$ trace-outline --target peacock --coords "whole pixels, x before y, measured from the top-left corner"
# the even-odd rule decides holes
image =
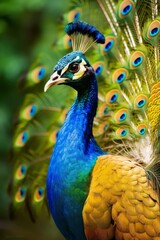
[[[66,34],[58,41],[52,54],[48,54],[44,61],[40,59],[39,66],[33,67],[26,77],[27,81],[22,81],[23,87],[28,89],[23,105],[19,113],[19,120],[14,138],[14,153],[15,161],[10,188],[10,193],[12,198],[11,213],[26,208],[34,222],[40,209],[44,208],[50,212],[59,230],[67,240],[80,240],[84,239],[107,240],[115,239],[160,240],[160,167],[159,154],[160,81],[160,51],[159,47],[160,39],[160,3],[156,0],[105,0],[73,2],[73,9],[64,17],[66,22],[65,30]],[[43,80],[50,75],[47,68],[56,57],[55,52],[61,49],[64,43],[64,56],[58,60],[49,79],[44,85],[44,93],[40,92]]]

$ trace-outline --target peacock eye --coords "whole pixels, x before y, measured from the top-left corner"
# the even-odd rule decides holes
[[[72,63],[69,68],[70,72],[75,73],[79,71],[79,63]]]

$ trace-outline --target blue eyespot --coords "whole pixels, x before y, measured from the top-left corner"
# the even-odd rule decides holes
[[[74,17],[74,21],[75,21],[79,20],[80,16],[80,12],[77,12]]]
[[[120,135],[123,137],[126,136],[127,132],[127,130],[125,128],[121,133]]]
[[[109,111],[109,107],[107,106],[106,106],[103,112],[105,116],[106,115],[107,115]]]
[[[121,12],[122,14],[122,15],[126,16],[128,13],[129,15],[129,13],[132,9],[132,4],[127,5],[125,8],[123,8]]]
[[[124,121],[126,119],[127,115],[127,113],[125,112],[119,117],[119,121]]]
[[[124,72],[123,72],[117,77],[116,82],[118,83],[122,83],[126,77],[126,73]]]
[[[141,108],[145,105],[146,101],[147,100],[143,99],[141,100],[137,103],[137,107],[140,108]]]
[[[42,197],[44,193],[43,189],[42,188],[38,188],[38,192],[39,196],[41,196]]]
[[[42,80],[44,76],[46,71],[44,67],[42,67],[39,72],[38,75],[38,79],[41,80]]]
[[[141,128],[141,130],[139,132],[140,135],[144,135],[146,133],[146,129],[145,128]]]
[[[114,103],[117,99],[118,98],[118,94],[116,93],[114,94],[113,94],[110,100],[110,103]]]
[[[155,36],[159,33],[160,29],[157,27],[153,28],[150,32],[150,36],[154,37]]]
[[[102,64],[101,66],[100,64],[95,71],[95,75],[97,76],[102,72],[103,68]]]
[[[31,110],[30,108],[30,113],[29,113],[32,118],[36,113],[37,111],[37,109],[36,105],[32,105]]]
[[[68,46],[70,47],[72,44],[72,40],[70,38],[68,41]]]
[[[106,52],[107,52],[112,48],[114,44],[114,40],[111,40],[105,45],[104,50]]]
[[[141,56],[137,58],[136,58],[132,64],[135,68],[136,67],[140,65],[143,61],[143,57]]]
[[[20,190],[20,196],[24,198],[26,194],[26,191],[24,187],[21,187]]]
[[[26,142],[28,139],[28,133],[26,132],[24,132],[22,136],[22,142],[25,143],[26,143]]]
[[[27,166],[23,165],[21,167],[21,174],[24,175],[26,174],[26,167]]]

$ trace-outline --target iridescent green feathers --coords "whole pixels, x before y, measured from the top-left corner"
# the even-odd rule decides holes
[[[151,91],[152,84],[158,81],[159,77],[159,71],[155,70],[158,66],[159,38],[160,35],[159,30],[158,10],[153,9],[153,2],[143,2],[143,10],[141,14],[140,9],[141,4],[137,1],[127,1],[121,1],[117,4],[113,1],[98,1],[99,4],[111,28],[109,35],[106,35],[106,40],[104,45],[102,46],[101,51],[105,55],[106,69],[106,74],[105,78],[108,91],[105,95],[105,101],[110,110],[107,117],[111,127],[109,130],[113,127],[114,131],[119,132],[117,127],[126,128],[125,134],[121,134],[123,139],[129,139],[134,141],[148,132],[152,135],[155,129],[150,131],[150,120],[148,119],[153,112],[147,109]],[[154,125],[157,127],[158,122]],[[155,8],[159,8],[158,4]]]

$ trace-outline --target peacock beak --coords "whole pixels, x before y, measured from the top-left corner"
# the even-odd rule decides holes
[[[46,92],[51,86],[56,85],[62,83],[64,83],[66,79],[67,78],[61,78],[59,74],[56,72],[54,72],[51,76],[47,83],[45,84],[44,88],[44,92]]]

